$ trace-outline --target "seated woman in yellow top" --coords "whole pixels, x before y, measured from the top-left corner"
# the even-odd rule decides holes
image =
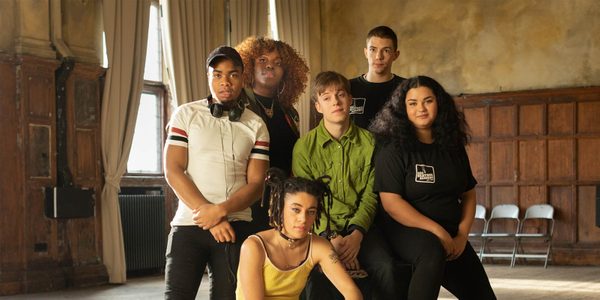
[[[331,208],[331,193],[326,182],[327,178],[312,180],[296,177],[287,178],[281,170],[272,167],[268,172],[266,183],[270,190],[270,222],[273,229],[262,231],[246,239],[241,248],[236,295],[236,299],[261,299],[294,300],[298,299],[307,281],[308,276],[314,265],[318,264],[329,279],[346,299],[362,299],[361,293],[348,274],[329,241],[319,236],[311,234],[314,223],[319,224],[319,217],[324,209],[326,200]]]

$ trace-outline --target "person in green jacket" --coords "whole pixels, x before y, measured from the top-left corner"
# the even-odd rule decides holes
[[[356,282],[367,300],[371,292],[380,299],[395,298],[395,287],[393,257],[379,230],[370,230],[377,210],[377,198],[373,191],[374,173],[372,163],[375,141],[370,132],[353,124],[349,115],[352,99],[349,82],[345,77],[335,72],[328,71],[317,74],[311,94],[317,112],[321,113],[323,117],[318,126],[299,139],[295,144],[292,157],[292,172],[295,176],[313,179],[326,175],[331,177],[330,187],[333,195],[333,205],[330,213],[331,229],[328,233],[323,224],[315,229],[315,233],[329,238],[335,250],[346,268],[354,278],[367,278]],[[311,273],[305,292],[308,299],[331,299],[340,297],[324,275],[317,270]]]

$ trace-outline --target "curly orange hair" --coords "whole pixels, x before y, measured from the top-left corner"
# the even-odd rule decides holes
[[[299,97],[305,89],[307,85],[309,69],[304,60],[291,46],[284,42],[264,37],[256,37],[252,36],[247,38],[235,47],[241,56],[244,64],[244,69],[243,78],[245,86],[251,88],[254,81],[254,71],[256,58],[263,54],[276,50],[279,54],[282,60],[282,67],[284,72],[278,93],[278,101],[282,106],[287,108],[292,106],[298,101]]]

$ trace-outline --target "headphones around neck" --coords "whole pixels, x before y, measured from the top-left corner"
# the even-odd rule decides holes
[[[225,105],[212,100],[212,97],[209,96],[208,101],[209,99],[209,108],[210,112],[213,117],[218,118],[222,117],[224,112],[227,111],[229,120],[234,122],[239,121],[243,113],[245,108],[242,103],[241,99],[235,100],[233,107],[227,109]]]

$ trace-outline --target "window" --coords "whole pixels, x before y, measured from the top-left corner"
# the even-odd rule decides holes
[[[163,72],[162,47],[159,8],[158,1],[153,1],[151,6],[149,27],[147,52],[146,56],[144,78],[144,85],[140,101],[132,145],[127,165],[127,173],[130,175],[162,174],[162,146],[163,142],[165,105],[166,89],[163,83]]]

